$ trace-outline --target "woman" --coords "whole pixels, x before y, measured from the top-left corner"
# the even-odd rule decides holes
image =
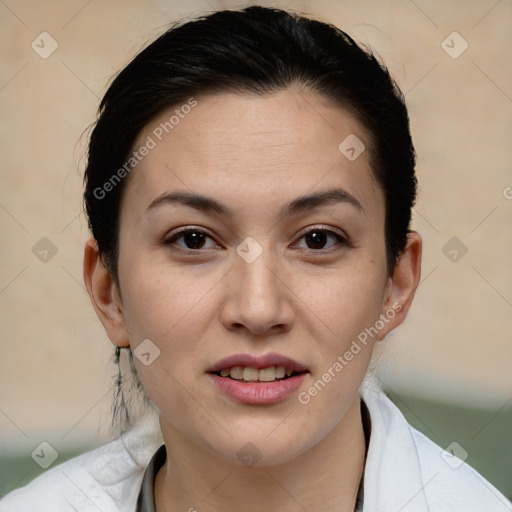
[[[93,237],[87,242],[84,255],[84,279],[94,308],[117,352],[125,347],[150,409],[158,412],[158,425],[143,420],[110,443],[58,466],[0,502],[0,510],[202,511],[320,511],[512,511],[506,499],[482,477],[413,429],[368,375],[373,346],[404,321],[420,279],[421,237],[408,229],[416,193],[415,156],[402,95],[382,64],[337,28],[279,10],[253,7],[240,11],[222,11],[170,29],[135,58],[114,81],[101,103],[99,119],[91,136],[85,182],[85,204]],[[121,390],[116,407],[127,415]]]

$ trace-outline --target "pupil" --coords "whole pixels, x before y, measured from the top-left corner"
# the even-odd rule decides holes
[[[202,247],[203,244],[204,246],[204,236],[202,233],[194,232],[190,232],[184,235],[184,237],[185,244],[186,244],[188,248],[193,248],[197,249]]]
[[[326,241],[326,237],[325,233],[321,232],[313,232],[307,235],[308,246],[311,248],[316,249],[320,249],[325,245]]]

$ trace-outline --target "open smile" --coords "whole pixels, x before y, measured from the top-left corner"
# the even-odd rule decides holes
[[[300,387],[306,375],[310,373],[306,367],[284,356],[272,353],[264,356],[254,356],[247,354],[237,354],[224,359],[218,362],[207,371],[218,389],[236,401],[247,404],[259,405],[277,403],[287,398]]]

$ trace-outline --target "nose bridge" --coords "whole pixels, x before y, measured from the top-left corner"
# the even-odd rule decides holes
[[[252,302],[269,301],[276,300],[276,296],[278,291],[275,281],[275,270],[272,269],[276,262],[271,249],[260,245],[256,246],[254,242],[248,241],[245,247],[241,243],[237,251],[240,257],[236,263],[235,273],[240,287],[239,294]],[[243,253],[244,248],[249,249],[247,253]]]
[[[237,249],[237,255],[233,267],[232,278],[228,292],[229,298],[226,310],[224,312],[224,322],[232,326],[238,326],[242,325],[254,333],[263,333],[275,326],[283,327],[291,322],[290,307],[286,303],[286,291],[282,281],[275,276],[279,271],[279,262],[271,248],[258,243],[254,239],[250,240],[245,239]]]

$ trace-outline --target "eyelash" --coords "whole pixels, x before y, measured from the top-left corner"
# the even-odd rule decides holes
[[[320,232],[328,236],[330,235],[336,237],[336,243],[328,249],[307,249],[305,250],[314,254],[325,253],[323,254],[334,252],[338,250],[342,247],[351,247],[349,240],[344,236],[322,226],[313,226],[300,236],[299,241],[311,233]],[[190,227],[175,233],[168,238],[164,240],[163,244],[167,246],[173,246],[177,240],[190,233],[197,233],[204,235],[208,238],[213,239],[206,231],[196,228]],[[197,253],[203,250],[202,248],[198,249],[193,249],[178,247],[176,250],[188,253]]]
[[[337,241],[330,247],[326,249],[305,249],[309,252],[313,254],[320,254],[318,253],[329,254],[338,251],[345,247],[352,247],[347,237],[340,234],[332,230],[325,227],[319,226],[312,226],[305,232],[300,236],[299,240],[301,240],[312,233],[317,233],[319,232],[324,234],[327,236],[333,236]]]

